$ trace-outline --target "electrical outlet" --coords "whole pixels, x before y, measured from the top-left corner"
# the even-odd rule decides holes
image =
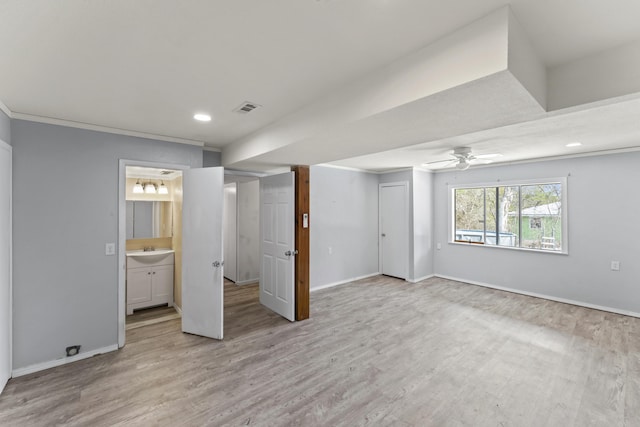
[[[65,352],[66,350],[66,356],[68,357],[77,355],[79,353],[81,346],[82,345],[76,345],[72,346],[66,347]]]
[[[441,243],[437,243],[436,248],[437,250],[441,250]]]
[[[105,246],[105,255],[109,256],[111,255],[115,255],[115,243],[106,243]]]
[[[333,251],[331,245],[330,247],[329,245],[328,250],[329,255],[332,255]]]
[[[620,262],[618,261],[611,261],[611,270],[614,271],[619,271],[620,269]]]

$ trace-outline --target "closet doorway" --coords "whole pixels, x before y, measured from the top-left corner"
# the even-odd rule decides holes
[[[259,222],[260,218],[259,205],[259,178],[254,176],[225,175],[223,220],[224,260],[224,277],[237,285],[242,285],[258,283],[260,274],[260,259]]]

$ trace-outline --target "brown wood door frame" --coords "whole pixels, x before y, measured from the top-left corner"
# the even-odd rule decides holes
[[[295,317],[296,321],[308,319],[310,315],[309,275],[310,251],[309,247],[310,225],[310,214],[309,210],[310,204],[309,198],[310,178],[310,170],[309,166],[292,166],[291,170],[294,172],[295,190],[295,247],[298,252],[295,258],[295,273],[294,277],[295,295]],[[306,221],[304,216],[306,213]]]

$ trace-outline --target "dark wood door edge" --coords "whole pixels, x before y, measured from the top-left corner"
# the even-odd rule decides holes
[[[295,314],[296,320],[303,320],[308,319],[310,315],[309,280],[309,268],[310,258],[309,241],[311,223],[311,219],[309,210],[310,204],[309,198],[310,178],[310,170],[309,166],[293,166],[291,169],[295,175],[295,244],[298,252],[295,258]],[[304,215],[306,214],[306,228],[304,222]]]

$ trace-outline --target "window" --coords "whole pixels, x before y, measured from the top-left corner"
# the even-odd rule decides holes
[[[566,179],[532,182],[530,183],[512,183],[489,186],[485,185],[473,187],[452,187],[453,209],[453,242],[560,252],[566,253]]]

